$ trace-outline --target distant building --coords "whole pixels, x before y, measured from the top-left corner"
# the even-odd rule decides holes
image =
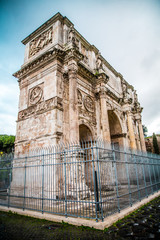
[[[153,137],[151,135],[150,137],[146,137],[145,140],[146,148],[147,152],[151,152],[154,153],[153,141]],[[158,134],[155,136],[157,137],[157,141],[159,149],[159,153],[160,151],[160,135]]]
[[[20,90],[15,149],[15,153],[21,153],[37,147],[44,147],[57,144],[61,141],[70,141],[77,142],[80,140],[86,140],[100,138],[105,141],[113,143],[118,147],[120,145],[134,149],[146,151],[141,119],[141,115],[142,109],[138,100],[137,94],[133,87],[104,59],[97,48],[89,43],[74,27],[73,23],[67,18],[58,13],[50,19],[27,37],[21,42],[26,46],[25,51],[24,63],[19,71],[13,75],[18,79]]]

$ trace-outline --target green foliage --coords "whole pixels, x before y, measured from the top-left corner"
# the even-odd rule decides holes
[[[8,153],[12,152],[12,151],[14,148],[15,136],[11,135],[0,135],[0,155],[2,155],[4,153]]]
[[[99,74],[99,73],[96,69],[95,76],[98,76]]]
[[[156,135],[155,134],[154,132],[153,134],[153,143],[154,153],[159,154],[159,149]]]

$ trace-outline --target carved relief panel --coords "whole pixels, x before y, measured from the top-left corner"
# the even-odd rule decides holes
[[[41,50],[45,48],[47,46],[52,43],[52,34],[53,32],[52,27],[50,28],[46,31],[41,34],[36,38],[30,42],[29,53],[29,57],[32,57],[33,56]]]
[[[82,106],[83,103],[82,94],[80,90],[77,90],[78,102],[78,106]]]
[[[79,115],[79,119],[85,119],[90,123],[93,125],[96,125],[95,108],[94,99],[90,96],[87,94],[83,92],[78,89],[77,91],[78,99],[78,107]]]
[[[63,78],[63,88],[62,86],[63,90],[63,100],[68,101],[69,101],[69,84],[68,75],[65,75],[64,73]]]
[[[83,44],[81,44],[81,53],[82,53],[84,57],[83,62],[84,60],[84,63],[88,65],[89,63],[88,58],[88,54],[87,50]]]
[[[34,87],[29,90],[28,99],[28,105],[31,106],[36,104],[40,102],[41,101],[43,101],[43,84],[39,84],[41,85],[38,85]]]
[[[86,96],[84,99],[84,105],[87,111],[91,112],[92,114],[94,111],[94,104],[93,100],[90,96]]]

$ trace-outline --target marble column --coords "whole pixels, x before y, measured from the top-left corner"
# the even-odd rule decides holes
[[[136,132],[136,142],[137,148],[140,152],[141,151],[141,147],[139,135],[138,127],[137,120],[136,122],[136,126],[135,124]]]
[[[144,137],[143,129],[142,124],[140,119],[136,121],[138,122],[139,133],[141,146],[141,150],[144,152],[146,152],[146,147]]]
[[[78,106],[77,89],[77,66],[76,62],[72,61],[73,62],[69,64],[69,69],[68,73],[69,81],[69,117],[70,135],[70,141],[73,142],[78,142],[79,140],[79,132],[78,115]]]
[[[108,111],[106,101],[106,94],[104,90],[102,89],[100,92],[100,97],[101,113],[101,122],[102,132],[103,140],[108,142],[109,143],[111,142],[110,133],[109,122],[108,115]]]
[[[132,115],[129,111],[127,114],[128,126],[130,141],[130,145],[131,149],[136,149],[136,143],[134,129],[133,124]]]

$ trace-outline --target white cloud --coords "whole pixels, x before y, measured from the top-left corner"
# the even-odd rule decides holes
[[[15,135],[16,133],[16,116],[12,115],[5,113],[7,114],[1,114],[0,112],[0,134],[2,134]]]
[[[0,134],[11,134],[15,135],[16,131],[16,123],[18,108],[18,99],[19,93],[17,81],[15,84],[11,84],[3,85],[5,84],[0,84]]]
[[[154,133],[156,128],[156,133],[160,133],[160,113],[159,115],[155,120],[154,118],[153,122],[149,123],[148,126],[148,136],[151,136],[153,133],[153,131]]]

